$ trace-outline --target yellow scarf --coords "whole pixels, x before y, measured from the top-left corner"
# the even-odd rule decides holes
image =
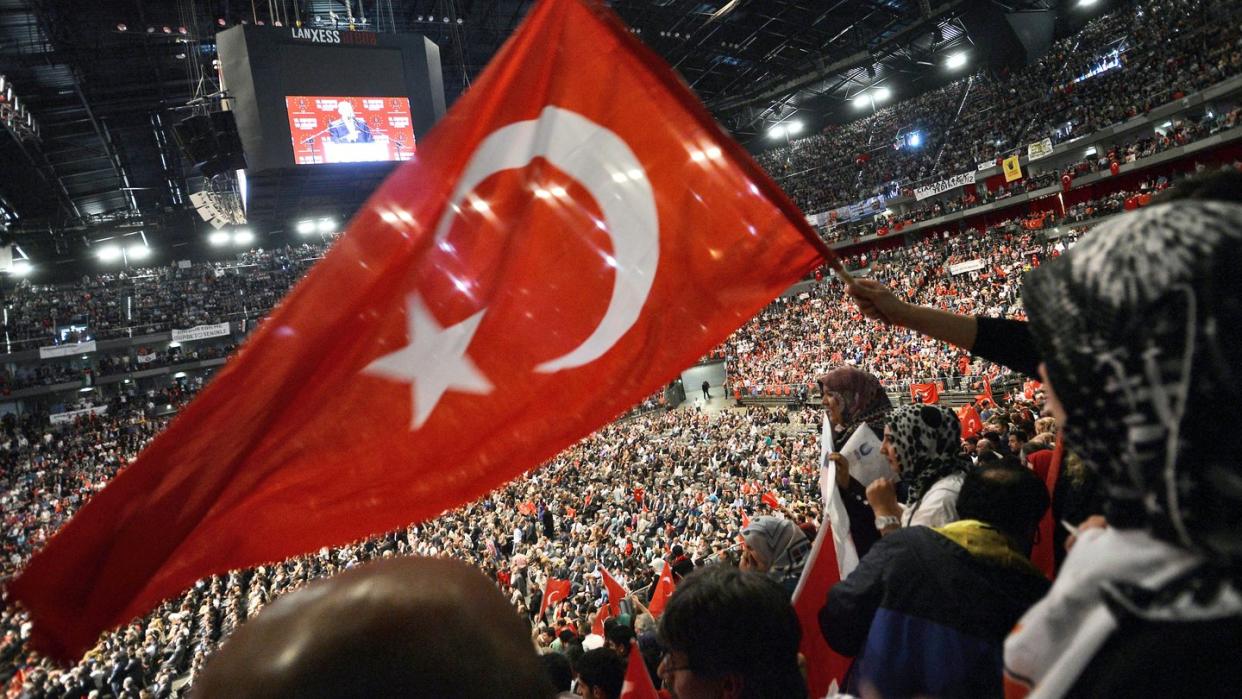
[[[933,530],[978,557],[986,559],[998,565],[1017,569],[1037,575],[1042,575],[1026,556],[1015,550],[1006,536],[994,527],[977,520],[961,520]]]

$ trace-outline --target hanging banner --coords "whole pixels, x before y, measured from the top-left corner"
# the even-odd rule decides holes
[[[1005,159],[1003,163],[1003,169],[1006,182],[1011,182],[1022,178],[1022,172],[1019,161],[1019,156],[1014,155]]]
[[[986,162],[977,164],[976,171],[983,171],[988,169],[994,166],[996,164],[993,162]]]
[[[39,348],[39,355],[41,359],[45,359],[91,353],[97,351],[96,342],[92,340],[73,344],[42,347]]]
[[[981,259],[977,259],[955,264],[949,266],[950,275],[956,276],[956,275],[979,270],[985,268],[985,262]]]
[[[95,406],[86,408],[58,413],[49,415],[50,424],[64,424],[71,423],[77,419],[83,417],[90,415],[101,415],[107,412],[108,406]]]
[[[230,326],[228,322],[223,323],[206,325],[201,325],[186,329],[173,329],[171,332],[171,340],[177,342],[185,342],[223,336],[230,334]]]
[[[1034,161],[1052,154],[1053,146],[1050,138],[1045,138],[1039,141],[1029,144],[1027,151],[1028,161]]]
[[[961,186],[974,184],[976,181],[976,172],[972,171],[954,176],[930,185],[915,188],[914,191],[916,200],[921,201],[927,198]]]
[[[147,354],[143,355],[139,354],[136,358],[138,364],[145,364],[153,362],[157,359],[157,354]]]

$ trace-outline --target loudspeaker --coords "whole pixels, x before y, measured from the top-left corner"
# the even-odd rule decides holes
[[[205,115],[190,116],[174,126],[174,135],[180,147],[191,161],[208,177],[226,172],[245,168],[246,164],[234,116],[231,112],[223,111]]]

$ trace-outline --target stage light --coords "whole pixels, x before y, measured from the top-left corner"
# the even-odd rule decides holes
[[[172,349],[173,348],[177,348],[181,347],[181,343],[177,341],[170,341],[168,345],[168,348]]]
[[[778,139],[784,137],[786,133],[786,127],[783,125],[777,125],[768,130],[768,137],[772,139]]]
[[[122,251],[120,247],[116,245],[105,245],[97,250],[96,254],[99,260],[103,262],[112,262],[120,259],[122,255]]]
[[[222,17],[218,18],[217,17],[216,23],[217,25],[223,27],[227,24],[226,20]]]
[[[803,128],[803,123],[799,120],[792,120],[786,126],[786,133],[789,135],[795,135],[801,132]]]
[[[150,248],[142,244],[136,244],[129,247],[126,252],[128,258],[134,260],[143,260],[150,256],[151,251]]]
[[[906,146],[916,148],[920,146],[922,141],[921,133],[917,131],[909,132],[905,137],[905,142]]]
[[[163,33],[167,34],[171,34],[173,32],[172,31],[171,27],[167,26],[163,26],[162,29]]]
[[[874,98],[876,102],[880,102],[888,100],[891,96],[891,90],[886,87],[881,87],[874,91]]]
[[[25,277],[33,270],[32,266],[28,260],[22,260],[21,259],[13,261],[10,271],[11,275],[17,277]]]
[[[172,377],[176,379],[177,378],[184,378],[187,376],[186,372],[182,371],[180,371],[173,374]]]
[[[122,23],[118,23],[116,26],[117,31],[122,32],[124,32],[128,30],[128,28],[126,24]]]
[[[155,32],[155,27],[151,26],[146,27],[146,32],[150,34]]]
[[[188,34],[188,30],[185,26],[182,26],[178,27],[178,33],[182,35],[186,35]]]
[[[301,220],[296,225],[296,232],[300,235],[309,235],[315,232],[316,228],[316,223],[312,220]]]
[[[853,98],[852,103],[856,109],[862,109],[874,103],[874,100],[872,96],[867,94],[861,94]]]
[[[237,245],[250,245],[254,240],[254,234],[248,229],[239,229],[234,232],[232,236],[233,242]]]
[[[963,67],[967,64],[967,55],[963,52],[958,52],[948,56],[945,63],[946,68],[953,70],[959,69]]]
[[[209,244],[213,246],[222,246],[228,244],[231,238],[230,234],[224,231],[215,231],[209,234],[208,239]]]
[[[1097,0],[1078,0],[1077,6],[1083,8],[1091,7],[1096,4]]]
[[[318,221],[317,230],[321,234],[333,232],[337,230],[337,223],[334,218],[327,217],[329,218],[323,218]]]

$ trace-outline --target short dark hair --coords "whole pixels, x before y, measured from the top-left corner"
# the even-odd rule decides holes
[[[569,660],[564,654],[552,652],[541,655],[540,660],[548,676],[557,692],[566,692],[571,691],[573,679],[573,670]]]
[[[623,686],[626,669],[626,662],[617,654],[610,649],[600,648],[585,652],[579,660],[576,668],[580,682],[592,688],[600,688],[609,699],[618,699]]]
[[[1028,436],[1024,430],[1015,428],[1010,430],[1009,436],[1017,438],[1019,441],[1024,442],[1028,440]]]
[[[700,569],[686,577],[669,600],[660,621],[659,636],[666,649],[686,653],[690,671],[712,679],[738,672],[744,679],[743,697],[751,699],[806,697],[806,688],[797,661],[801,630],[787,592],[779,583],[759,573],[743,571],[728,565],[715,565]]]
[[[987,465],[969,471],[957,499],[957,510],[960,518],[978,520],[991,525],[1008,535],[1020,541],[1029,539],[1051,502],[1045,484],[1028,468],[1003,465]]]
[[[628,648],[629,644],[637,637],[634,631],[629,625],[618,623],[605,629],[605,639],[610,642],[616,645],[624,648]]]

